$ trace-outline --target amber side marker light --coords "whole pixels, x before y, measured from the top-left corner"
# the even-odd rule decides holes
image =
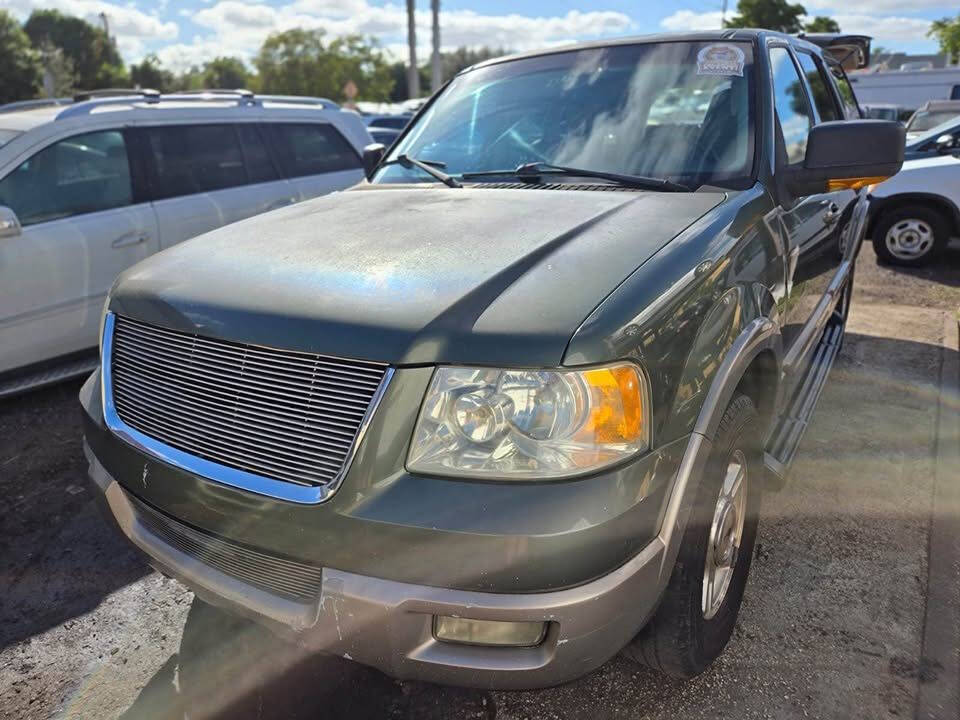
[[[531,647],[539,645],[546,636],[547,622],[514,622],[468,619],[445,616],[435,616],[433,632],[437,640],[453,643],[484,646]]]
[[[878,184],[889,178],[886,176],[872,176],[870,177],[865,177],[841,179],[832,179],[828,180],[828,191],[832,192],[846,189],[859,190],[868,186]]]

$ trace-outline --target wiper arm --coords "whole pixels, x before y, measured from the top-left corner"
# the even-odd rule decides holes
[[[691,192],[692,188],[666,179],[563,166],[540,162],[523,164],[512,170],[497,170],[462,173],[462,177],[466,179],[489,176],[504,175],[512,175],[525,180],[534,180],[539,178],[543,175],[562,175],[586,177],[604,179],[623,185],[663,191],[678,192]]]
[[[441,170],[440,167],[446,167],[445,163],[434,161],[422,161],[405,154],[400,154],[395,159],[382,163],[383,166],[393,164],[399,164],[406,168],[417,167],[446,185],[452,188],[462,188],[462,184],[452,177]]]

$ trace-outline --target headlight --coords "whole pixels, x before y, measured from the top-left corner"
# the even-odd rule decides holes
[[[408,471],[450,476],[507,479],[547,479],[581,474],[615,463],[649,447],[650,427],[650,399],[645,376],[635,364],[626,362],[580,370],[503,370],[483,368],[438,368],[434,374],[417,421],[407,463]]]

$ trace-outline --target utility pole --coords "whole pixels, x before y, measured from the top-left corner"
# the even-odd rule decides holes
[[[724,29],[727,9],[728,4],[728,0],[722,0],[721,15],[721,29]]]
[[[416,47],[416,31],[415,0],[407,0],[408,39],[409,51],[408,84],[408,92],[411,99],[420,98],[419,73],[419,69],[417,64]]]
[[[432,14],[432,46],[431,69],[431,92],[436,92],[440,87],[443,82],[440,51],[441,40],[440,39],[440,24],[439,20],[440,4],[440,0],[431,0]]]
[[[107,16],[105,12],[100,12],[99,15],[100,20],[101,20],[104,32],[109,40],[109,27],[108,20]]]

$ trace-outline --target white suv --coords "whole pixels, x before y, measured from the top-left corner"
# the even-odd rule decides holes
[[[89,371],[96,365],[96,339],[103,301],[117,274],[143,258],[194,236],[253,215],[351,186],[362,179],[361,152],[371,139],[360,117],[324,99],[252,95],[245,91],[161,95],[147,91],[142,94],[95,98],[71,104],[0,114],[0,396]]]

